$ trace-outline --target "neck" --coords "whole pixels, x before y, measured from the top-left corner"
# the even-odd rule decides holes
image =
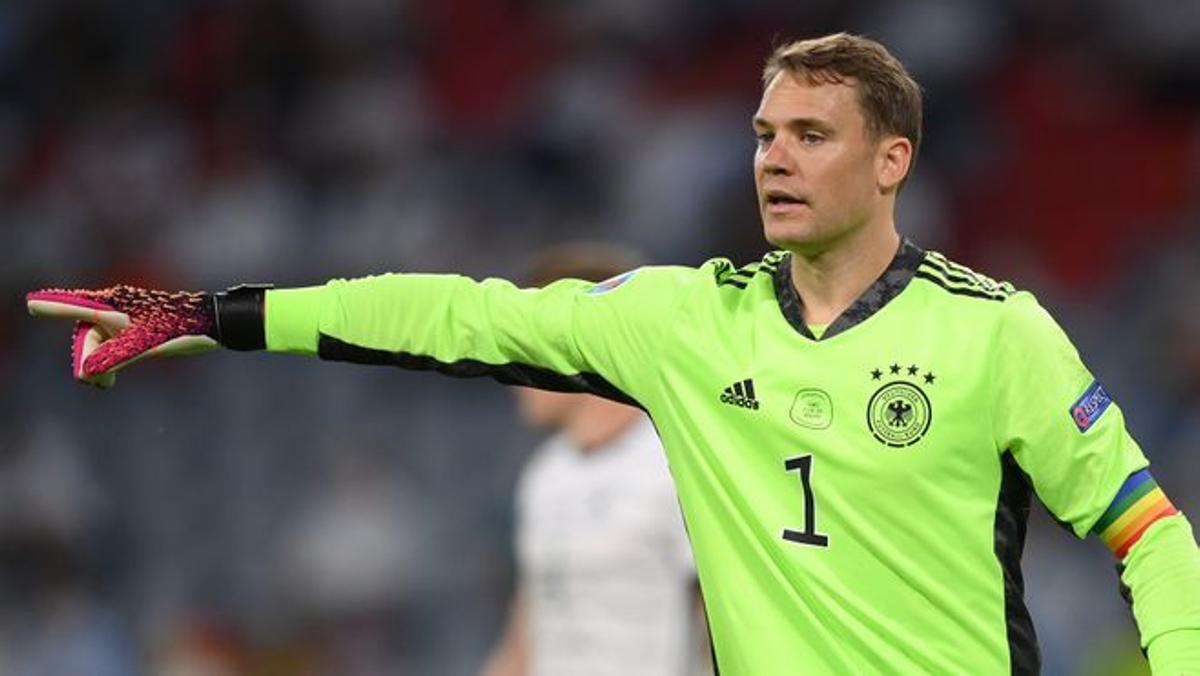
[[[803,301],[805,323],[812,325],[827,325],[837,318],[879,277],[892,261],[899,246],[899,236],[892,221],[888,219],[885,223],[872,224],[858,229],[832,245],[811,251],[793,251],[791,258],[792,283]]]
[[[564,426],[563,431],[572,442],[589,454],[605,446],[621,434],[641,417],[641,411],[632,407],[596,397],[587,396],[581,402]]]

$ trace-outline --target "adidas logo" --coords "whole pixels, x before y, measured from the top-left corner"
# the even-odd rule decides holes
[[[755,410],[759,409],[759,403],[756,398],[752,379],[747,379],[737,382],[724,389],[719,400],[723,403],[748,409]]]

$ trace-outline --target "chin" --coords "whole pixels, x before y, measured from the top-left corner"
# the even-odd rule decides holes
[[[821,239],[819,235],[810,224],[794,222],[764,219],[764,237],[769,243],[778,248],[790,251],[809,248],[820,243]]]

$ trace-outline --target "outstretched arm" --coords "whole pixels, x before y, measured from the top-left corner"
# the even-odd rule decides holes
[[[564,280],[540,289],[519,289],[505,280],[491,279],[480,282],[452,275],[393,274],[350,280],[334,280],[322,286],[268,292],[265,309],[265,343],[269,351],[316,355],[322,359],[435,371],[457,377],[488,376],[506,384],[561,391],[586,392],[633,404],[640,374],[647,370],[664,324],[647,311],[661,304],[661,288],[650,273],[642,275],[650,283],[606,295],[588,294],[595,285],[577,280]]]
[[[539,289],[521,289],[502,279],[478,281],[455,275],[393,274],[350,280],[333,280],[321,286],[296,289],[241,288],[218,294],[154,291],[122,286],[96,291],[52,289],[30,293],[26,299],[32,314],[73,319],[77,322],[73,351],[74,376],[81,381],[109,387],[117,370],[146,357],[201,351],[219,346],[316,355],[323,359],[436,371],[460,377],[489,376],[501,382],[562,391],[588,392],[635,405],[654,381],[656,359],[672,316],[696,281],[714,272],[703,269],[662,267],[637,269],[601,284],[565,279]]]

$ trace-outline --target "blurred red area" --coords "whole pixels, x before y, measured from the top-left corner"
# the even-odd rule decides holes
[[[1180,216],[1195,204],[1200,177],[1196,155],[1199,127],[1193,110],[1153,105],[1122,80],[1120,72],[1103,71],[1081,55],[1042,50],[1023,51],[998,71],[986,105],[997,109],[999,152],[961,193],[958,235],[968,258],[987,260],[990,247],[1017,244],[1068,291],[1085,294],[1127,272],[1130,265],[1189,223]]]

